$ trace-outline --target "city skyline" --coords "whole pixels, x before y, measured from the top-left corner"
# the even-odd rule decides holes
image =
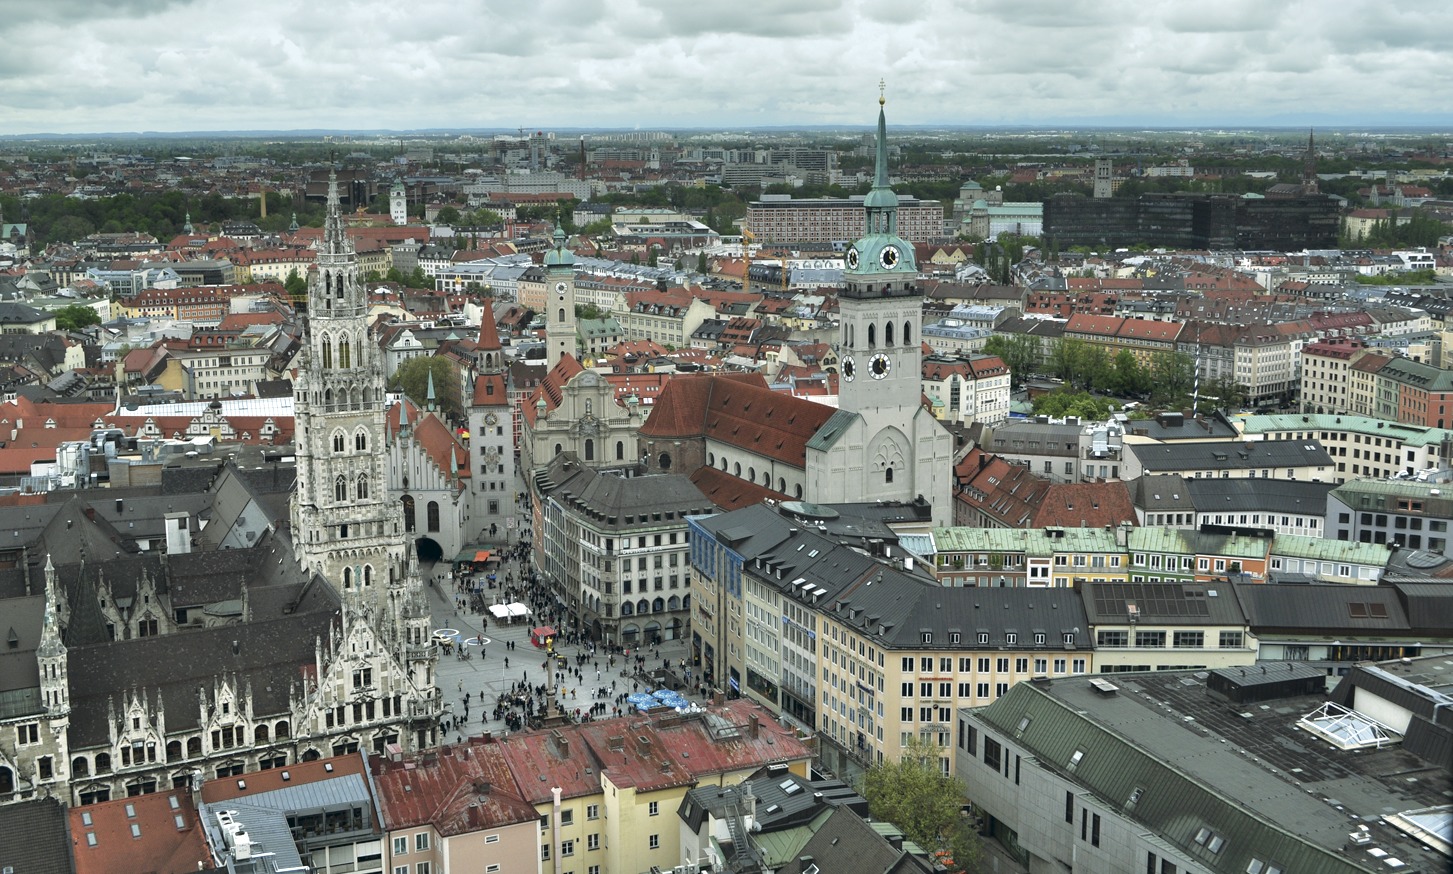
[[[17,8],[0,26],[8,51],[0,61],[0,134],[277,130],[385,130],[557,128],[747,128],[861,125],[880,78],[887,80],[890,121],[896,126],[1453,126],[1453,112],[1427,99],[1453,85],[1452,53],[1437,36],[1453,24],[1453,9],[1427,1],[1388,7],[1361,2],[1291,3],[1269,8],[1247,0],[1217,4],[1214,13],[1170,2],[1149,4],[987,0],[966,3],[811,0],[685,8],[659,0],[616,3],[547,0],[512,18],[481,4],[463,10],[428,0],[405,7],[375,2],[298,4],[260,0],[242,17],[235,5],[208,0],[126,0],[102,8],[74,0]]]

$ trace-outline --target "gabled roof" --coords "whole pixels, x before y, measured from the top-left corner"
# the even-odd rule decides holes
[[[210,867],[210,855],[195,805],[189,792],[180,788],[72,808],[68,811],[76,874],[107,874],[121,870],[153,872],[157,874],[190,874],[201,869],[203,863]]]

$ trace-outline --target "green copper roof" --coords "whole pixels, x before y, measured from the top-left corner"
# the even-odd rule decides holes
[[[553,238],[553,247],[545,253],[544,262],[545,267],[573,267],[575,263],[574,253],[566,247],[567,238],[562,227],[557,225]]]

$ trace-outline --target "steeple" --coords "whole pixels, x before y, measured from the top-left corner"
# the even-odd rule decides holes
[[[43,624],[36,656],[41,680],[42,702],[47,709],[60,711],[68,709],[67,649],[64,644],[58,616],[59,612],[60,589],[57,574],[50,555],[48,553],[44,570],[46,585]]]
[[[297,220],[296,212],[291,213],[291,221],[288,230],[293,233],[296,233],[300,228],[299,224]]]
[[[189,211],[185,216],[183,231],[186,234],[191,234],[195,233],[193,225],[190,216]]]
[[[1314,130],[1309,128],[1308,142],[1304,158],[1301,189],[1303,194],[1319,194],[1319,186],[1316,174],[1316,154],[1314,138]]]
[[[573,252],[568,248],[562,220],[558,222],[553,236],[554,246],[545,254],[544,263],[548,287],[547,291],[546,324],[547,368],[553,368],[565,355],[573,355],[576,349],[576,322],[574,308],[575,304],[573,283],[575,260]]]
[[[430,413],[436,411],[436,396],[432,368],[427,375],[426,408]]]

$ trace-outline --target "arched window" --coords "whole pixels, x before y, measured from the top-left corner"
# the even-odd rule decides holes
[[[187,739],[187,757],[196,757],[202,755],[202,746],[200,738],[194,736]]]
[[[347,487],[346,478],[342,475],[338,475],[335,480],[335,500],[341,502],[347,500]]]
[[[351,368],[351,352],[350,343],[347,337],[339,339],[339,366],[342,368]]]
[[[794,484],[794,497],[800,500],[803,496],[803,488],[801,484]]]
[[[593,461],[595,453],[594,450],[594,443],[593,439],[586,439],[584,443],[584,459],[587,461]]]
[[[357,479],[356,486],[356,497],[361,500],[368,498],[368,478],[366,474],[360,474]]]
[[[747,477],[748,481],[755,482],[755,474],[756,476],[755,468],[749,465]]]
[[[343,570],[343,589],[349,589],[352,587],[352,567],[345,567]]]
[[[95,758],[95,774],[101,774],[110,773],[111,769],[111,759],[109,753],[102,752],[97,754]]]
[[[629,602],[623,602],[621,606],[621,616],[628,616],[633,615],[634,610],[633,605]]]
[[[15,787],[14,772],[6,767],[0,767],[0,795],[9,795],[15,791]]]
[[[658,457],[659,468],[664,471],[666,470],[670,470],[672,465],[672,459],[669,453],[663,452]]]
[[[332,442],[333,451],[336,453],[341,453],[345,451],[345,438],[342,432],[338,432],[333,435]]]
[[[724,455],[720,460],[720,469],[724,471],[727,470],[728,462]]]
[[[72,777],[85,777],[89,776],[89,760],[84,756],[79,756],[74,758],[71,764]],[[170,744],[168,748],[170,751]]]
[[[331,369],[333,365],[333,357],[331,343],[325,336],[322,345],[322,366],[326,369]]]
[[[892,322],[886,322],[884,328],[884,341],[885,345],[890,347],[894,345],[894,326]]]
[[[355,451],[366,451],[368,447],[368,440],[366,431],[360,429],[355,435]]]
[[[623,441],[617,441],[615,445],[615,456],[617,461],[624,460],[624,446]]]
[[[891,466],[885,469],[885,483],[893,483],[894,479],[894,470]]]
[[[668,599],[667,608],[670,611],[675,611],[680,609],[680,600],[678,596],[673,595]]]
[[[416,527],[415,502],[411,495],[403,495],[402,500],[404,519],[405,531],[411,533],[415,531]]]
[[[690,610],[690,594],[682,596],[681,609],[686,610]]]
[[[365,588],[371,586],[373,574],[373,570],[371,564],[365,564],[363,568],[363,584]]]
[[[276,723],[274,730],[274,737],[279,740],[290,737],[290,726],[288,720],[282,720]]]
[[[564,308],[559,308],[557,316],[557,322],[563,324],[565,321],[565,312]]]
[[[785,494],[786,488],[785,478],[779,477],[778,486],[778,491]]]
[[[874,325],[870,323],[868,327],[867,335],[868,345],[871,348],[876,345],[876,330]]]
[[[733,475],[737,477],[741,477],[741,465],[739,461],[733,465]]]
[[[636,612],[639,614],[645,614],[649,612],[649,605],[647,599],[640,599],[636,604]]]
[[[554,447],[554,455],[557,456],[563,451],[563,447],[561,443],[556,443]]]
[[[716,461],[714,453],[708,452],[708,466],[715,467]]]
[[[254,731],[254,744],[266,744],[269,740],[269,727],[265,724],[259,724]]]
[[[322,756],[318,750],[310,748],[303,753],[301,757],[301,761],[316,761]]]
[[[905,346],[912,344],[912,335],[911,324],[909,321],[905,321],[903,325],[902,336],[902,341]]]
[[[664,598],[658,597],[652,601],[652,612],[657,612],[655,613],[663,612],[665,608]]]
[[[331,388],[327,388],[324,392],[323,398],[325,406],[331,406],[333,399],[333,393]]]
[[[345,291],[343,277],[339,276],[340,277],[335,277],[334,294],[337,299],[343,299]]]
[[[434,501],[430,501],[427,506],[427,530],[430,532],[438,532],[440,529],[440,511],[438,502]]]
[[[171,740],[166,745],[166,757],[167,761],[178,761],[182,756],[182,743],[178,740]]]

